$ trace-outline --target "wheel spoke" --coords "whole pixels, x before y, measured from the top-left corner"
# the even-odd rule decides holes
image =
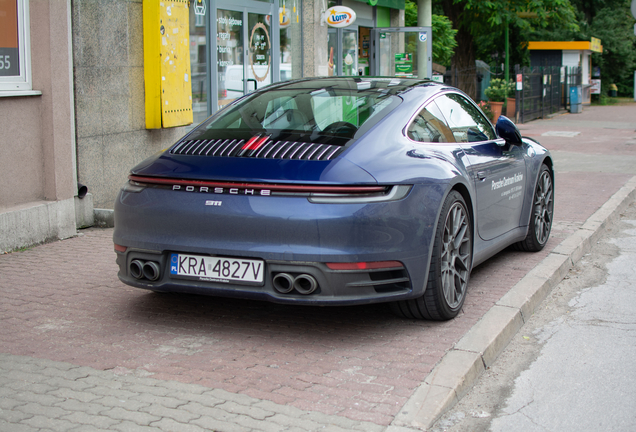
[[[535,237],[538,242],[542,244],[546,242],[548,238],[552,222],[553,192],[551,177],[547,171],[542,173],[537,185],[537,188],[534,199],[534,208],[533,213]]]
[[[467,215],[464,207],[460,203],[455,203],[449,211],[444,225],[443,238],[443,242],[441,254],[441,282],[444,296],[448,305],[453,308],[460,304],[465,294],[469,271],[471,255],[470,254],[470,234]]]

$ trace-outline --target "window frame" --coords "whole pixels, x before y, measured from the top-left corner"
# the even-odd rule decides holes
[[[18,34],[19,75],[4,76],[0,76],[0,97],[5,96],[13,96],[37,94],[41,94],[41,92],[32,92],[32,85],[31,56],[30,32],[29,0],[15,0],[17,5],[17,11],[18,24],[17,28]]]
[[[445,117],[435,102],[435,98],[429,100],[419,108],[415,115],[411,117],[411,118],[404,129],[404,133],[407,138],[411,141],[418,144],[447,145],[450,144],[458,144],[447,122]],[[429,107],[433,106],[442,118],[437,119],[442,121],[448,130],[448,131],[453,139],[452,141],[448,140],[439,142],[427,141],[421,141],[416,139],[412,137],[410,132],[412,127],[416,122],[421,113],[426,110],[430,112]],[[443,131],[440,131],[441,135],[446,137]],[[432,112],[431,114],[435,116]]]
[[[492,137],[486,136],[486,140],[472,141],[468,140],[464,141],[457,140],[455,133],[456,128],[447,115],[447,113],[443,106],[437,105],[445,119],[447,124],[455,137],[455,141],[459,144],[470,144],[493,141],[498,138],[495,127],[494,126],[483,113],[479,107],[468,97],[462,94],[454,92],[447,92],[442,94],[434,99],[436,103],[444,98],[447,98],[460,105],[462,104],[451,96],[457,97],[473,108],[478,116],[488,128],[489,131]],[[485,133],[481,129],[480,132]],[[470,115],[465,109],[465,111]]]

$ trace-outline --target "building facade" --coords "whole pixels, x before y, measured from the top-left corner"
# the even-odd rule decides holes
[[[76,234],[76,206],[80,211],[82,204],[78,199],[75,140],[71,46],[70,3],[53,0],[1,0],[0,5],[0,238],[0,253],[53,239],[69,237]]]
[[[88,188],[87,197],[95,209],[112,209],[118,192],[132,166],[172,144],[198,123],[241,96],[271,83],[309,76],[349,75],[431,76],[431,28],[404,28],[404,0],[174,0],[170,1],[146,0],[0,0],[0,9],[16,5],[23,29],[22,48],[30,57],[23,71],[32,73],[30,87],[11,91],[0,86],[0,118],[3,125],[1,171],[4,186],[0,193],[0,222],[3,230],[17,230],[22,216],[16,216],[23,207],[44,205],[61,218],[57,228],[43,238],[23,239],[0,247],[4,250],[20,245],[73,235],[75,228],[85,222],[74,222],[75,207],[85,213],[86,202],[78,200],[78,183]],[[192,120],[174,127],[148,126],[148,82],[149,62],[144,57],[145,44],[155,41],[163,45],[173,34],[163,20],[157,33],[149,32],[149,17],[144,7],[151,1],[161,4],[169,16],[179,8],[187,8],[187,55],[170,58],[178,62],[187,61],[185,77],[190,92]],[[333,19],[344,15],[332,6],[344,7],[356,17],[345,26],[332,24]],[[0,29],[0,60],[4,54],[4,34]],[[44,220],[40,210],[31,210],[39,219]]]

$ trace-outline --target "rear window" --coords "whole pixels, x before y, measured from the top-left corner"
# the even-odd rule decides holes
[[[242,139],[247,140],[258,134],[271,136],[271,140],[322,143],[334,145],[344,145],[356,136],[363,133],[385,116],[401,102],[401,98],[395,95],[396,90],[384,83],[348,80],[321,80],[324,86],[316,87],[316,81],[305,82],[300,81],[274,86],[267,90],[252,93],[234,105],[227,108],[200,125],[188,138],[192,140],[225,139]]]

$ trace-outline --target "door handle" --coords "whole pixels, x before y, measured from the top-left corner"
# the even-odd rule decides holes
[[[251,79],[249,78],[245,80],[249,83],[252,82],[254,83],[254,92],[257,88],[257,83],[256,79]],[[249,92],[249,89],[248,90]]]
[[[483,181],[486,177],[487,176],[487,172],[485,171],[480,171],[478,172],[477,173],[477,178],[479,181]]]

